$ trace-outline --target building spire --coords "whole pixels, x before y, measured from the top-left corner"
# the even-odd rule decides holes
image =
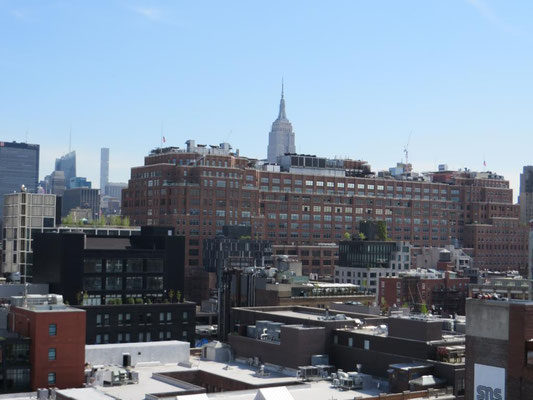
[[[285,108],[284,91],[284,82],[282,77],[282,89],[281,94],[280,107],[279,112],[278,119],[287,119],[286,114]]]

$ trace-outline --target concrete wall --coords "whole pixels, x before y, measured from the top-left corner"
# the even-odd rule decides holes
[[[487,301],[471,299],[466,302],[466,313],[467,317],[466,332],[466,336],[472,336],[498,340],[508,340],[509,336],[509,302],[504,302],[490,301],[489,307]]]
[[[190,346],[189,342],[171,341],[163,341],[159,342],[125,343],[119,344],[85,345],[85,361],[94,365],[122,365],[123,361],[123,354],[127,353],[131,355],[131,362],[133,366],[139,363],[150,362],[158,362],[162,364],[171,363],[189,362]]]
[[[402,338],[411,339],[419,341],[423,341],[442,340],[442,328],[443,322],[440,320],[431,321],[392,317],[388,319],[388,336]]]

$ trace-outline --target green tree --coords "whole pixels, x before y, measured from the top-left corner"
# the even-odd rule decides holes
[[[428,314],[428,309],[426,304],[424,303],[422,303],[420,307],[420,312],[423,314]]]
[[[181,291],[177,290],[176,292],[176,296],[177,302],[181,302],[182,300],[182,295]]]
[[[352,236],[349,232],[345,232],[343,236],[344,240],[351,240]]]
[[[174,302],[173,301],[175,294],[174,290],[172,289],[171,288],[168,292],[168,297],[170,300],[170,302]]]
[[[382,241],[386,241],[389,240],[388,235],[386,222],[384,221],[377,221],[377,233],[378,239]]]
[[[72,215],[70,214],[65,217],[63,217],[61,221],[62,225],[69,226],[70,226],[74,225],[74,221]]]
[[[366,235],[365,237],[364,233],[360,232],[358,235],[359,239],[364,240],[366,240]]]

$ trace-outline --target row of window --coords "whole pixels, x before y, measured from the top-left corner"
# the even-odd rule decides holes
[[[152,338],[152,332],[148,331],[146,332],[140,332],[136,335],[129,332],[122,332],[117,334],[117,343],[128,343],[132,341],[132,336],[135,342],[149,342],[153,340],[172,340],[172,331],[159,331],[156,338]],[[96,344],[106,344],[110,343],[110,336],[107,332],[102,334],[97,334],[95,338]],[[187,341],[188,337],[188,332],[183,330],[180,340]]]
[[[109,326],[111,322],[110,314],[104,313],[106,314],[96,314],[96,327]],[[118,313],[116,321],[119,326],[126,325],[130,325],[132,322],[132,317],[131,313]],[[172,323],[172,312],[159,312],[159,323],[165,323],[169,324]],[[152,313],[148,313],[144,314],[138,314],[138,324],[152,324]],[[182,313],[182,318],[186,323],[189,316],[187,310]]]

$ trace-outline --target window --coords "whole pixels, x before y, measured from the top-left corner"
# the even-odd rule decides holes
[[[164,267],[162,259],[148,259],[147,262],[147,271],[145,272],[151,272],[155,273],[159,272],[163,272],[163,267]]]
[[[143,260],[141,259],[128,259],[127,262],[127,272],[134,272],[132,273],[139,272],[143,272]]]
[[[102,279],[101,277],[97,277],[85,276],[83,279],[83,286],[85,290],[93,291],[94,290],[102,290]]]
[[[370,344],[369,340],[364,340],[364,349],[366,350],[370,350]]]
[[[123,268],[122,260],[116,259],[108,259],[106,263],[106,272],[111,273],[118,273],[122,272]]]
[[[151,276],[147,277],[147,289],[163,289],[163,277],[161,276]]]
[[[87,273],[98,273],[102,272],[102,260],[100,259],[85,259],[84,262],[84,272]]]
[[[49,324],[49,336],[56,336],[57,334],[57,325],[55,324]]]
[[[56,349],[54,348],[49,348],[48,353],[48,360],[56,360]]]
[[[49,385],[52,385],[56,383],[56,376],[55,372],[51,372],[49,373],[48,374],[48,378],[47,380]]]
[[[109,290],[121,290],[122,288],[122,277],[111,276],[107,276],[109,277],[106,277],[106,289]]]
[[[142,289],[143,287],[143,281],[142,276],[133,276],[131,277],[126,277],[126,289],[129,290],[133,290]]]

